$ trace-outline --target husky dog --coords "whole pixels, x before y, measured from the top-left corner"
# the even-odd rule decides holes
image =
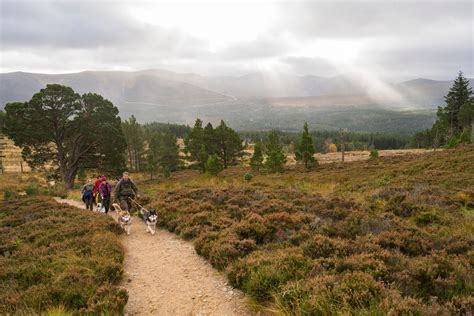
[[[112,205],[117,212],[118,216],[118,222],[121,227],[126,233],[128,235],[130,235],[131,225],[132,219],[130,213],[127,211],[122,210],[119,204],[115,203]]]
[[[153,236],[155,234],[156,230],[157,217],[157,213],[156,210],[152,209],[149,211],[146,209],[142,207],[140,210],[140,212],[145,223],[147,225],[146,232],[150,232]]]

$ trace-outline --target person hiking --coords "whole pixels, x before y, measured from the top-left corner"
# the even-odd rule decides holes
[[[99,201],[98,187],[99,187],[101,183],[101,180],[102,176],[100,175],[98,175],[94,183],[93,192],[92,191],[93,197],[93,201],[96,205]]]
[[[86,205],[86,209],[92,211],[93,207],[93,199],[94,201],[93,193],[94,185],[91,178],[88,178],[86,183],[82,188],[81,193],[82,191],[82,199],[83,201]]]
[[[99,200],[105,210],[106,215],[107,214],[110,206],[110,204],[112,193],[112,187],[109,182],[107,182],[106,176],[102,176],[101,179],[101,183],[98,188]]]
[[[121,180],[117,184],[115,190],[115,200],[119,201],[120,206],[123,210],[130,211],[132,207],[132,201],[130,201],[136,197],[139,197],[138,193],[138,189],[134,182],[130,178],[128,172],[124,172]]]

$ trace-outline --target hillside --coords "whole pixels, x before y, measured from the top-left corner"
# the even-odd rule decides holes
[[[272,75],[261,73],[253,73],[243,76],[203,76],[189,73],[184,74],[161,70],[146,70],[134,72],[107,71],[88,71],[77,73],[52,75],[17,72],[0,74],[0,103],[3,107],[7,102],[28,100],[48,83],[58,83],[70,86],[79,93],[92,92],[98,93],[114,102],[118,107],[122,117],[126,118],[133,114],[141,121],[146,122],[154,121],[192,124],[196,117],[216,123],[223,119],[231,126],[239,130],[267,130],[271,129],[292,130],[299,130],[306,120],[318,130],[334,130],[345,128],[360,132],[392,132],[410,134],[429,127],[433,124],[437,106],[441,104],[452,82],[418,79],[397,84],[376,82],[357,74],[347,74],[334,77],[298,76],[284,74]]]
[[[211,177],[191,171],[177,172],[170,180],[142,183],[150,207],[158,208],[160,225],[186,239],[192,240],[198,253],[211,262],[214,267],[225,272],[232,285],[241,289],[265,309],[289,315],[346,313],[355,314],[468,314],[474,310],[474,264],[473,259],[474,233],[474,145],[423,155],[373,159],[366,161],[341,164],[325,164],[308,173],[297,167],[279,175],[256,175],[248,184],[242,179],[247,167],[237,167],[226,170],[220,177]]]
[[[19,72],[0,74],[0,102],[3,106],[6,102],[30,100],[31,96],[49,83],[57,83],[69,86],[79,93],[94,92],[102,95],[119,105],[128,104],[144,104],[182,106],[209,104],[231,100],[232,99],[219,93],[211,91],[180,81],[170,80],[162,77],[139,72],[108,72],[86,71],[78,73],[51,75]]]

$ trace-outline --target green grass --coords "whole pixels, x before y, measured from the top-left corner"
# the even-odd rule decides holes
[[[111,218],[94,214],[68,206],[58,204],[48,197],[24,197],[1,202],[2,215],[0,219],[0,314],[27,314],[66,315],[70,313],[81,314],[122,313],[128,297],[126,291],[118,287],[122,278],[124,251],[117,236],[120,230]]]

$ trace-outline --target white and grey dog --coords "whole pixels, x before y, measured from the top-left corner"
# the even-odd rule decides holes
[[[100,201],[98,204],[97,202],[96,211],[100,213],[105,213],[105,208]]]
[[[146,232],[150,232],[153,236],[155,234],[156,230],[157,218],[157,214],[156,210],[152,209],[149,211],[143,207],[140,209],[140,213],[146,225],[147,225]]]
[[[117,219],[119,224],[124,231],[125,231],[127,235],[130,235],[132,218],[129,212],[127,211],[122,210],[119,204],[115,203],[114,202],[113,206],[116,211],[117,211],[118,217]]]

